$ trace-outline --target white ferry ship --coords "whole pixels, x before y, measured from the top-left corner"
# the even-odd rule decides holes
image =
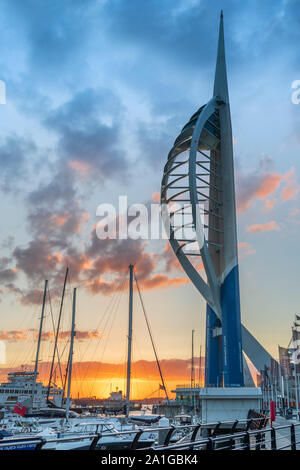
[[[42,382],[36,381],[34,379],[35,374],[31,371],[21,371],[19,372],[10,372],[8,375],[8,381],[0,384],[0,409],[13,409],[17,402],[27,407],[33,408],[38,410],[49,405],[49,402],[56,407],[61,407],[63,403],[63,389],[53,386],[50,389],[47,401],[47,395],[48,387],[44,386]]]

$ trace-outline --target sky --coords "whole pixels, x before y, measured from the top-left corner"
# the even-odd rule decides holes
[[[4,370],[24,364],[32,368],[44,281],[49,280],[41,362],[48,364],[53,346],[53,322],[56,322],[65,269],[70,269],[62,328],[66,333],[70,330],[72,288],[77,287],[77,328],[76,362],[94,361],[98,379],[103,381],[105,364],[120,365],[119,378],[112,371],[112,386],[121,386],[126,350],[128,302],[128,265],[133,262],[160,359],[185,361],[188,379],[191,352],[191,330],[195,329],[195,349],[204,351],[205,302],[178,266],[166,240],[98,240],[95,228],[100,218],[95,214],[100,203],[114,204],[118,210],[118,196],[126,195],[129,204],[156,201],[168,152],[181,129],[198,108],[209,100],[212,94],[220,9],[224,10],[226,51],[234,146],[240,268],[241,309],[243,322],[272,355],[277,356],[278,345],[287,346],[294,314],[300,313],[298,248],[300,215],[299,192],[300,106],[292,102],[292,83],[299,79],[300,6],[297,0],[259,1],[150,0],[146,2],[118,0],[0,0],[0,78],[6,85],[6,104],[0,104],[0,189],[1,195],[0,270],[0,339],[6,344],[6,363],[0,366]],[[153,363],[154,357],[140,303],[135,291],[134,310],[134,360]],[[68,334],[64,333],[59,342],[63,360]],[[183,383],[184,373],[174,378],[170,371],[170,379]],[[137,381],[148,377],[148,373],[137,372]],[[107,393],[100,387],[97,394]]]

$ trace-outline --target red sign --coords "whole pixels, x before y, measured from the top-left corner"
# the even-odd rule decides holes
[[[23,417],[24,417],[25,413],[27,410],[27,408],[21,404],[22,403],[17,402],[13,410],[14,413],[18,414]]]
[[[276,420],[276,416],[275,401],[271,400],[273,401],[270,401],[270,415],[271,423],[275,421]]]

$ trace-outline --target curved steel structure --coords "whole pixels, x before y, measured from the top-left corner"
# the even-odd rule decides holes
[[[206,386],[244,386],[243,369],[238,269],[235,196],[232,139],[224,44],[223,17],[221,14],[217,62],[213,98],[192,116],[175,141],[165,166],[161,189],[162,218],[169,237],[170,243],[178,259],[188,276],[207,302],[206,353]]]

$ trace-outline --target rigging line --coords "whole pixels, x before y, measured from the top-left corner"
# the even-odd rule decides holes
[[[102,343],[101,339],[103,339],[104,332],[105,332],[109,322],[110,317],[114,311],[115,308],[119,305],[125,283],[127,280],[125,275],[124,278],[121,284],[119,292],[115,292],[111,299],[111,300],[106,308],[106,312],[105,313],[98,323],[97,328],[98,329],[103,320],[103,323],[106,316],[106,318],[105,323],[103,329],[103,333],[98,342],[96,343],[92,357],[95,357],[99,347]],[[92,364],[88,364],[90,365],[86,368],[84,379],[86,378]],[[90,341],[84,353],[84,355],[85,355],[91,343]]]
[[[30,339],[25,341],[25,349],[27,345],[27,348],[25,356],[22,352],[22,364],[24,364],[25,365],[27,361],[30,362],[32,351],[32,344],[31,346],[32,339]],[[34,311],[31,315],[29,319],[29,324],[32,328],[33,321],[34,323],[38,314],[38,309],[39,311],[41,305],[37,304]],[[15,364],[20,360],[18,353],[17,355],[13,356],[12,360],[6,364],[12,369],[18,366]],[[18,325],[17,330],[21,330],[22,327],[28,319],[26,315],[24,315]],[[40,296],[40,302],[42,298],[42,292]],[[24,328],[26,331],[26,329],[30,331],[30,329],[28,328]],[[35,331],[38,328],[34,328]],[[26,361],[25,359],[26,356]]]
[[[49,303],[51,315],[53,327],[53,332],[55,336],[55,327],[53,315],[52,306],[51,297],[50,293],[49,284],[47,286],[49,301]],[[59,370],[61,378],[62,381],[62,374],[60,360],[59,354],[57,349],[58,362]]]
[[[102,363],[104,355],[106,351],[107,346],[109,337],[113,327],[115,320],[117,314],[119,310],[120,301],[123,293],[123,291],[121,290],[117,305],[113,316],[112,321],[105,344],[104,345],[104,349],[100,360],[100,364]],[[94,389],[95,382],[93,382],[92,387],[92,393]],[[125,284],[125,279],[124,282]],[[98,369],[99,370],[100,366]]]
[[[105,319],[108,314],[109,314],[110,310],[115,302],[117,297],[118,292],[115,292],[113,296],[111,298],[107,305],[103,315],[100,319],[96,327],[96,331],[98,331],[100,328],[101,323],[104,322]],[[90,346],[91,342],[89,341],[85,350],[82,355],[81,361],[84,358]],[[103,330],[104,332],[104,330],[106,326],[105,326]],[[106,323],[104,324],[106,325]]]
[[[125,358],[122,369],[123,369],[122,373],[123,379],[123,389],[125,392],[126,388],[126,382],[127,376],[126,378],[127,368],[127,355],[128,351],[126,338],[125,336],[124,344],[124,348],[123,355],[122,359]]]
[[[154,342],[150,326],[146,313],[143,300],[141,294],[137,278],[134,271],[134,277],[136,284],[139,296],[143,311],[147,326],[152,345],[154,352],[159,372],[162,383],[165,393],[168,405],[170,404],[168,395],[163,377],[161,368],[159,360]]]
[[[98,331],[100,328],[101,323],[104,322],[106,316],[109,312],[110,307],[115,303],[117,295],[117,292],[115,292],[113,296],[111,298],[107,305],[103,315],[100,319],[96,327],[95,331]],[[91,339],[88,343],[86,348],[82,355],[81,360],[82,361],[86,354],[88,349],[91,343]],[[123,289],[124,280],[123,283],[121,285],[121,289]],[[97,346],[96,347],[97,349]]]
[[[137,338],[134,334],[132,340],[138,353],[138,355],[139,359],[137,358],[137,355],[135,355],[136,357],[134,357],[132,362],[133,364],[139,361],[137,360],[140,360],[141,362],[141,367],[143,371],[144,374],[143,377],[147,377],[147,374],[143,359],[139,345],[139,343]],[[137,379],[136,381],[137,395],[139,395],[139,379],[138,381],[139,376],[137,375],[136,374],[134,369],[133,367],[132,376],[132,380]],[[150,389],[150,382],[148,379],[147,384],[148,389]]]
[[[115,306],[115,310],[112,316],[113,317],[112,320],[108,334],[106,340],[104,344],[104,348],[102,352],[102,355],[100,359],[100,364],[97,369],[97,373],[99,371],[105,354],[108,342],[109,337],[113,327],[118,310],[119,312],[119,307],[123,292],[122,289],[119,294],[118,301],[117,305]],[[94,382],[92,385],[92,391],[93,393],[95,383],[94,385]],[[124,283],[125,285],[125,281],[124,279]]]
[[[69,344],[69,340],[67,340],[65,344],[60,357],[62,358],[64,353],[66,349]],[[54,370],[54,373],[55,375],[58,365],[57,363]],[[61,379],[61,385],[63,388],[63,382]]]
[[[122,293],[121,290],[120,292],[116,292],[112,299],[113,301],[114,302],[110,302],[110,310],[107,309],[107,316],[103,329],[103,334],[102,336],[96,344],[93,352],[92,357],[95,357],[99,347],[102,342],[101,340],[108,326],[110,318],[115,310],[118,300]],[[83,381],[87,377],[91,367],[91,362],[90,360],[89,364],[85,370],[85,375],[84,373]]]
[[[144,396],[144,400],[146,400],[152,396],[155,395],[153,394],[160,391],[160,388],[159,388],[157,389],[156,389],[150,393],[150,394],[145,397]]]
[[[138,361],[139,360],[141,361],[141,367],[143,371],[144,376],[142,377],[147,377],[147,373],[146,370],[139,345],[136,335],[133,335],[133,341],[135,345],[135,347],[138,353],[139,359],[137,358],[137,354],[136,357],[134,359],[133,363]],[[138,379],[138,376],[134,374],[132,374],[133,376],[133,380],[134,378]],[[148,390],[150,388],[149,381],[147,381]],[[137,382],[137,387],[138,385],[138,380]]]
[[[62,314],[64,298],[65,294],[66,284],[68,276],[69,268],[67,267],[65,276],[64,281],[61,300],[58,319],[56,332],[55,333],[54,321],[53,324],[55,337],[54,344],[53,355],[52,359],[48,385],[47,394],[47,401],[49,397],[49,396],[53,371],[56,352],[59,357],[58,352],[58,345],[57,345]]]
[[[69,353],[68,358],[67,365],[65,371],[64,379],[63,384],[63,398],[65,395],[65,390],[67,382],[69,367],[70,359],[70,355]]]

